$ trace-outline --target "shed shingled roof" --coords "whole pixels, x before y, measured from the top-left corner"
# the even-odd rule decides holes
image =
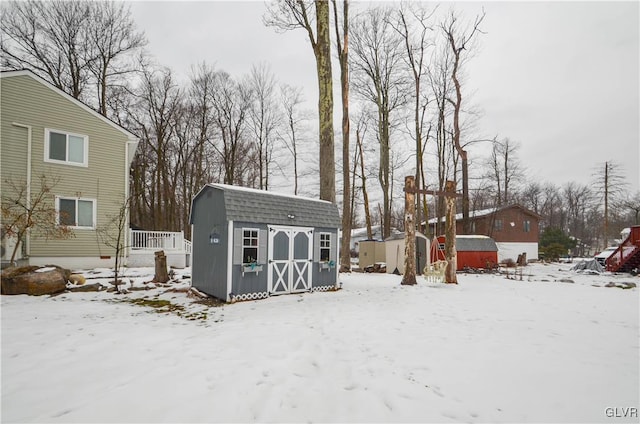
[[[458,235],[456,238],[456,247],[457,251],[498,251],[497,243],[491,238],[487,236],[483,236],[473,235],[472,236]]]
[[[222,184],[207,184],[205,188],[209,187],[224,192],[225,204],[227,220],[278,225],[315,227],[334,228],[339,228],[341,224],[339,213],[336,205],[326,201],[301,197],[242,187]]]

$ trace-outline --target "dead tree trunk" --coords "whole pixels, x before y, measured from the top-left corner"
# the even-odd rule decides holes
[[[449,284],[457,284],[457,277],[456,273],[457,265],[456,236],[456,196],[455,198],[456,185],[455,181],[447,181],[445,187],[446,194],[445,199],[447,206],[445,228],[445,257],[447,261],[447,264],[445,272],[445,282]]]
[[[158,283],[165,283],[169,281],[169,278],[167,266],[167,260],[164,251],[155,251],[155,273],[154,277],[153,282]]]
[[[415,212],[416,206],[415,199],[416,185],[414,176],[407,176],[405,179],[405,214],[404,218],[405,230],[405,246],[404,273],[401,285],[416,285],[416,257],[415,234]]]

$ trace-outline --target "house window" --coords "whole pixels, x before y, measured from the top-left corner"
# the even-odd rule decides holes
[[[58,224],[78,228],[95,228],[95,200],[90,199],[70,198],[57,197],[56,205]]]
[[[252,263],[257,262],[258,258],[258,236],[259,232],[258,229],[243,229],[242,248],[242,263]]]
[[[87,167],[88,163],[88,136],[63,132],[61,131],[45,129],[45,161],[48,162]]]
[[[331,239],[331,233],[320,233],[320,261],[330,261]]]
[[[529,220],[525,220],[523,223],[523,229],[525,233],[527,233],[531,231],[531,222]]]
[[[494,230],[498,231],[502,231],[503,227],[503,221],[500,219],[496,219],[494,222]]]

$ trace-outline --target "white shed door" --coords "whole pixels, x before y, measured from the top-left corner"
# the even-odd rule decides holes
[[[269,230],[268,279],[269,292],[273,295],[309,291],[311,287],[313,243],[313,228],[308,228],[271,226]]]

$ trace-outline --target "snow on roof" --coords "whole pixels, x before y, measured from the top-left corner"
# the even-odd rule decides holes
[[[351,230],[351,236],[354,237],[366,236],[367,234],[367,229],[366,227],[362,227],[360,228],[356,228]],[[380,225],[375,225],[371,227],[372,232],[375,233],[379,231],[380,227]]]
[[[470,211],[470,218],[477,218],[487,216],[499,211],[511,208],[517,208],[521,209],[526,213],[535,216],[539,216],[538,214],[520,205],[516,204],[506,205],[507,206],[489,208],[480,210]],[[428,224],[434,224],[438,223],[439,218],[432,218],[427,221]],[[457,213],[455,217],[456,221],[463,220],[463,213]],[[444,221],[444,216],[439,219]]]
[[[498,209],[496,208],[491,208],[489,209],[485,209],[481,210],[473,211],[470,212],[470,217],[475,218],[489,215],[493,213]],[[437,223],[439,219],[437,218],[432,218],[428,220],[428,224],[433,224]],[[461,219],[463,218],[463,214],[461,213],[457,213],[455,217],[456,221]]]
[[[290,194],[280,193],[257,189],[245,187],[218,183],[210,183],[206,185],[228,191],[241,191],[249,193],[253,193],[263,195],[270,195],[274,196],[290,198],[295,199],[302,199],[306,200],[331,204],[330,202],[323,200],[311,198],[295,195]]]

